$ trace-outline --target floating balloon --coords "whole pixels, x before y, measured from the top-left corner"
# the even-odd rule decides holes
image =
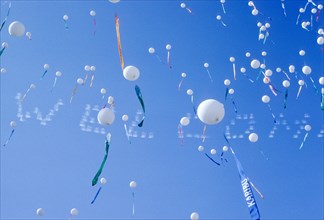
[[[322,36],[321,36],[317,38],[317,44],[322,45],[324,44],[324,37]]]
[[[320,77],[319,79],[319,83],[322,85],[324,85],[324,77]]]
[[[36,210],[36,214],[39,216],[43,216],[45,213],[44,209],[43,208],[39,208]]]
[[[171,45],[169,44],[166,45],[167,55],[167,63],[170,69],[171,68],[172,68],[171,64],[170,63],[170,55]]]
[[[12,22],[9,26],[8,30],[10,35],[14,37],[20,37],[24,35],[25,33],[25,27],[23,23],[22,25],[22,23],[18,21],[13,21],[15,22]]]
[[[272,76],[273,73],[272,70],[268,69],[265,71],[265,75],[268,77]]]
[[[7,72],[5,68],[1,68],[0,73],[3,74]]]
[[[211,149],[210,153],[213,155],[216,154],[216,150],[215,149]]]
[[[77,84],[82,85],[84,81],[82,78],[78,78],[77,80]]]
[[[130,81],[134,81],[138,79],[140,75],[140,73],[137,67],[133,66],[128,66],[124,68],[123,73],[124,78]]]
[[[260,54],[265,57],[267,54],[267,53],[268,52],[264,51]]]
[[[91,67],[89,65],[85,65],[84,69],[86,70],[84,71],[90,71]]]
[[[104,185],[105,183],[106,185],[107,181],[103,176],[100,180],[100,183]]]
[[[204,123],[210,125],[216,124],[220,122],[221,122],[224,117],[225,113],[224,105],[216,100],[212,99],[208,99],[200,103],[197,109],[197,115],[200,120]]]
[[[251,133],[249,136],[250,143],[251,142],[257,142],[258,140],[258,135],[255,133]]]
[[[95,16],[96,14],[97,13],[93,10],[91,10],[90,13],[91,16]]]
[[[300,56],[304,56],[305,55],[305,51],[304,50],[300,50],[299,53]]]
[[[63,17],[64,25],[65,23],[65,28],[66,30],[69,29],[67,22],[68,18],[69,19],[68,15],[64,15]]]
[[[74,216],[78,215],[79,211],[75,208],[73,208],[70,210],[70,214],[73,216]]]
[[[290,86],[290,82],[288,80],[284,80],[282,83],[282,85],[286,88],[288,88]]]
[[[230,95],[234,94],[235,90],[233,89],[229,89],[229,94],[232,94]]]
[[[136,181],[131,181],[129,185],[130,185],[130,188],[134,189],[135,187],[136,189],[137,185]]]
[[[200,152],[204,151],[204,147],[200,145],[198,148],[199,153]]]
[[[105,93],[106,95],[106,89],[104,88],[103,87],[100,91],[100,93],[104,95]]]
[[[222,19],[221,15],[217,15],[216,18],[219,22],[220,20],[223,26],[227,26],[222,20]]]
[[[262,102],[265,103],[269,103],[270,101],[270,97],[266,95],[265,94],[262,98]]]
[[[295,66],[294,65],[290,65],[289,67],[289,71],[290,73],[294,73],[295,71]]]
[[[254,15],[254,16],[258,15],[259,12],[255,7],[252,11],[252,15]]]
[[[31,40],[31,38],[32,34],[30,32],[26,32],[26,34],[25,34],[28,39]]]
[[[248,57],[250,57],[252,55],[248,52],[246,52],[245,56]]]
[[[304,131],[308,131],[307,132],[311,130],[311,126],[309,125],[305,125],[304,129],[306,130]]]
[[[190,216],[190,219],[193,220],[199,220],[199,214],[197,212],[193,212]]]
[[[128,119],[128,114],[127,116],[126,114],[122,116],[122,120],[125,122],[128,121],[129,117]]]
[[[148,50],[150,54],[154,54],[155,50],[153,47],[150,47]]]
[[[120,0],[108,0],[112,3],[116,3],[120,2]]]
[[[223,146],[222,150],[225,152],[228,151],[228,147],[227,146]]]
[[[251,64],[250,64],[253,69],[258,69],[260,66],[260,61],[256,59],[255,59],[251,61]]]
[[[193,90],[189,89],[187,90],[187,94],[191,96],[192,94],[193,96]]]
[[[186,126],[189,125],[190,121],[191,120],[187,117],[183,117],[180,119],[180,123],[182,126]]]
[[[227,86],[228,86],[232,83],[231,82],[229,79],[225,79],[224,81],[224,85]]]
[[[114,112],[112,112],[114,111],[108,108],[104,108],[100,110],[97,116],[97,121],[98,119],[99,124],[104,125],[110,125],[114,122],[115,116]]]
[[[302,71],[305,75],[309,75],[310,74],[312,70],[311,67],[305,65],[304,67],[303,65]]]

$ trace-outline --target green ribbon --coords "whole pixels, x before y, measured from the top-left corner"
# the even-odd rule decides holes
[[[144,115],[141,121],[138,125],[138,127],[142,127],[144,122],[145,116],[145,109],[144,102],[142,96],[142,94],[140,90],[139,86],[136,85],[135,87],[135,91],[141,105],[143,112]]]
[[[92,181],[92,186],[96,185],[98,181],[100,175],[106,162],[108,155],[109,148],[110,144],[110,138],[111,136],[109,132],[106,138],[105,144],[106,146],[105,151],[105,155],[103,160],[98,171],[97,172]]]

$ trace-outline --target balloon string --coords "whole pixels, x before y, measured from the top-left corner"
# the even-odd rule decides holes
[[[132,195],[133,200],[132,209],[132,214],[135,215],[135,193],[133,190]]]
[[[324,110],[324,93],[322,93],[321,98],[321,110]]]
[[[220,166],[220,163],[217,162],[206,153],[205,152],[205,156],[211,160],[213,162],[219,166]]]
[[[221,160],[223,167],[224,165],[224,161],[227,162],[229,162],[223,157],[224,153],[224,150],[221,154]]]
[[[269,36],[269,32],[267,31],[264,38],[263,44],[265,44],[268,36]]]
[[[91,79],[90,83],[90,87],[92,87],[95,75],[94,77],[94,75],[93,73]]]
[[[14,128],[11,132],[11,133],[9,137],[5,143],[6,144],[3,144],[4,147],[8,144],[15,130]]]
[[[195,107],[194,104],[194,98],[192,94],[191,97],[191,101],[193,108],[193,109],[195,116],[197,116],[197,112]]]
[[[30,92],[31,88],[32,87],[29,87],[26,92],[21,99],[20,102],[23,102],[29,92]]]
[[[289,76],[288,75],[285,71],[281,71],[284,73],[288,80],[290,80]]]
[[[262,156],[267,160],[269,160],[269,158],[268,158],[260,147],[258,147],[258,149]]]
[[[181,86],[183,82],[184,78],[182,78],[178,86],[178,91],[180,91]]]
[[[96,185],[98,181],[98,179],[102,171],[107,159],[108,155],[110,140],[109,139],[111,138],[109,138],[110,136],[109,135],[108,133],[108,135],[106,135],[109,136],[108,138],[107,138],[105,142],[106,147],[105,151],[105,155],[103,160],[101,164],[99,169],[96,174],[92,180],[92,186]]]
[[[231,96],[232,105],[233,103],[235,113],[237,113],[237,108],[233,98]]]
[[[298,25],[300,17],[301,14],[299,13],[297,17],[296,24],[297,25]]]
[[[48,71],[49,70],[45,70],[41,78],[42,79],[43,79],[45,75]]]
[[[140,123],[139,122],[138,127],[142,127],[144,122],[145,116],[145,107],[144,102],[142,96],[142,94],[140,90],[139,86],[136,85],[135,87],[135,91],[138,98],[140,102],[143,112],[143,114],[144,114],[142,119]]]
[[[286,107],[288,94],[288,90],[287,88],[285,93],[284,100],[284,109],[286,109],[287,105]]]
[[[298,99],[298,98],[303,86],[300,86],[298,91],[296,99]]]
[[[212,83],[213,83],[213,80],[210,73],[208,69],[206,67],[207,72]]]
[[[227,88],[226,87],[225,96],[225,101],[226,101],[229,93],[229,89]]]
[[[307,138],[308,134],[309,133],[306,133],[302,142],[299,149],[301,149],[303,146]]]
[[[276,96],[277,96],[276,90],[271,83],[269,83],[269,87],[272,93]]]
[[[96,200],[97,196],[98,196],[102,188],[103,187],[100,187],[95,195],[95,196],[91,203],[92,205]]]
[[[160,63],[164,64],[164,63],[161,59],[159,55],[156,53],[155,54],[156,57]]]
[[[254,79],[253,81],[247,74],[242,74],[252,83],[254,83]]]
[[[167,56],[167,63],[170,69],[172,68],[171,64],[170,63],[170,52],[168,49]]]
[[[312,77],[310,75],[310,79],[312,83],[316,94],[318,94],[318,90]]]
[[[202,142],[204,143],[206,136],[206,131],[207,127],[205,124],[204,126],[202,138]]]
[[[88,74],[86,74],[85,78],[84,78],[82,86],[83,84],[84,86],[88,78]]]
[[[0,52],[0,57],[2,55],[6,47],[3,47]]]
[[[71,103],[74,96],[76,92],[78,87],[78,83],[77,83],[73,91],[70,99],[70,103]]]
[[[228,145],[230,146],[229,140],[227,138],[225,134],[223,134],[223,136]]]
[[[260,196],[263,200],[264,198],[264,197],[262,193],[255,187],[253,183],[249,180],[249,182],[251,185]]]
[[[181,140],[181,143],[183,146],[184,142],[184,138],[182,130],[182,127],[179,123],[178,128],[178,133]]]
[[[225,27],[228,26],[221,20],[222,25]]]
[[[95,17],[93,21],[94,23],[94,37],[96,33],[96,19]]]
[[[236,79],[236,70],[235,63],[233,63],[233,75],[235,81]]]
[[[131,144],[131,143],[128,131],[126,123],[124,123],[124,126],[127,138],[130,144]]]
[[[192,14],[192,12],[188,7],[184,8],[191,14]]]
[[[285,18],[287,16],[286,13],[285,7],[284,0],[281,0],[281,4]]]
[[[64,20],[65,28],[67,31],[69,28],[66,20]]]
[[[55,77],[53,85],[51,91],[52,93],[52,89],[53,90],[55,86],[57,81],[57,77]]]
[[[271,108],[270,104],[268,104],[268,106],[269,110],[272,115],[274,122],[275,124],[276,122],[276,118]]]
[[[225,8],[223,3],[220,5],[222,5],[223,13],[226,14]]]
[[[2,24],[1,23],[0,31],[0,33],[5,24],[8,18],[11,8],[11,2],[9,2],[9,6],[8,9],[7,14]]]
[[[117,15],[115,15],[115,21],[116,29],[117,39],[118,45],[118,49],[120,60],[122,71],[124,68],[124,61],[122,53],[121,41],[120,38],[119,23],[119,19]]]
[[[319,10],[316,17],[316,21],[317,23],[321,12],[321,10]]]

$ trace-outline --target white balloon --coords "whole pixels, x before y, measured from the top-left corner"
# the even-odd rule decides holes
[[[260,67],[260,61],[256,59],[252,60],[250,64],[253,69],[256,69]]]
[[[106,89],[104,88],[103,87],[100,91],[101,94],[106,94]]]
[[[320,77],[319,79],[319,83],[322,85],[324,85],[324,77]]]
[[[221,20],[221,15],[217,15],[216,18],[217,20]]]
[[[198,148],[199,153],[200,152],[204,151],[204,147],[200,145]]]
[[[208,63],[204,63],[204,67],[207,68],[209,67],[209,64]]]
[[[120,2],[120,0],[108,0],[112,3],[116,3]]]
[[[220,0],[220,3],[224,4],[225,2],[225,0]]]
[[[39,216],[43,216],[45,213],[44,209],[43,208],[39,208],[36,210],[36,214]]]
[[[261,40],[265,38],[265,35],[261,33],[259,35],[259,39],[261,39]]]
[[[262,69],[265,69],[266,67],[266,65],[264,63],[260,65],[261,70]]]
[[[314,7],[311,11],[311,13],[315,14],[317,11],[316,7],[315,9]]]
[[[108,99],[108,104],[110,104],[110,105],[114,103],[114,99],[113,96],[109,96]]]
[[[49,65],[48,64],[44,64],[44,69],[47,70],[49,69]]]
[[[318,29],[318,34],[321,35],[323,35],[324,34],[324,30],[321,28]]]
[[[257,28],[258,26],[260,28],[262,25],[261,21],[260,23],[259,21],[257,24]]]
[[[266,25],[265,27],[264,25],[260,27],[261,32],[262,31],[265,31],[266,29]]]
[[[266,56],[267,54],[266,50],[265,52],[264,50],[261,54],[262,56]]]
[[[232,83],[231,82],[229,79],[225,79],[224,81],[224,85],[227,86],[228,86]]]
[[[281,68],[279,67],[277,67],[276,69],[276,73],[277,71],[278,73],[281,72]]]
[[[308,24],[308,23],[304,21],[304,22],[301,23],[301,25],[303,28],[307,28]]]
[[[9,46],[7,42],[3,42],[2,44],[2,48],[7,48]]]
[[[186,77],[186,73],[182,73],[181,76],[183,78],[185,78]]]
[[[73,216],[74,216],[78,215],[79,211],[75,208],[73,208],[70,210],[70,214]]]
[[[243,67],[240,69],[241,73],[245,73],[246,71],[247,70]]]
[[[199,220],[199,214],[197,212],[193,212],[192,214],[191,212],[190,219],[193,220]]]
[[[124,78],[130,81],[134,81],[138,79],[140,75],[140,72],[137,67],[133,66],[128,66],[124,68],[123,73]]]
[[[180,7],[181,5],[181,8],[185,8],[186,6],[186,4],[185,3],[181,3]]]
[[[304,13],[305,12],[304,8],[300,8],[299,11],[300,13]]]
[[[154,54],[155,50],[153,47],[150,47],[148,50],[150,54]]]
[[[97,116],[97,121],[98,119],[99,124],[104,125],[111,125],[114,121],[115,117],[115,113],[109,108],[104,108],[100,110]]]
[[[230,94],[234,94],[235,90],[233,89],[229,89],[228,93]]]
[[[166,47],[167,50],[171,50],[171,45],[169,44],[167,44]]]
[[[11,121],[10,124],[11,127],[14,128],[17,126],[16,122],[15,121]]]
[[[271,69],[267,69],[265,72],[265,75],[268,77],[272,76],[273,73]]]
[[[311,126],[309,125],[305,125],[304,129],[306,130],[304,131],[308,131],[307,132],[311,130]]]
[[[136,188],[137,184],[135,181],[131,181],[129,185],[130,185],[130,188]]]
[[[187,117],[182,117],[180,120],[180,124],[184,126],[185,126],[189,125],[190,121],[191,120]]]
[[[266,95],[262,96],[262,102],[265,103],[269,103],[270,101],[270,97]]]
[[[187,91],[188,96],[189,95],[193,95],[193,90],[189,89]]]
[[[255,133],[251,133],[249,136],[250,143],[251,142],[257,142],[258,140],[258,135]]]
[[[93,10],[91,10],[90,13],[91,16],[95,16],[96,14],[97,13]]]
[[[35,84],[31,84],[30,87],[30,89],[35,89],[36,87],[36,85]]]
[[[128,119],[128,115],[124,114],[122,117],[122,119],[124,122],[128,121],[129,117]]]
[[[0,71],[2,74],[6,73],[6,69],[5,68],[1,68],[1,71]]]
[[[24,35],[25,33],[25,27],[23,23],[22,25],[22,23],[18,21],[13,21],[15,22],[12,22],[9,26],[8,30],[10,35],[14,37],[20,37]]]
[[[87,65],[84,67],[85,71],[90,71],[91,67],[88,65]]]
[[[64,15],[63,18],[63,20],[67,21],[69,19],[68,15]]]
[[[103,176],[100,180],[100,183],[104,185],[105,183],[106,185],[107,181]]]
[[[290,82],[288,80],[284,80],[282,83],[282,85],[286,88],[288,88],[290,86]]]
[[[254,16],[258,15],[259,12],[255,7],[252,11],[252,15],[254,15]]]
[[[270,28],[270,24],[268,23],[266,23],[265,26],[266,28]]]
[[[197,115],[200,120],[204,123],[209,125],[213,125],[218,123],[221,122],[224,117],[225,113],[224,105],[218,101],[213,99],[208,99],[200,103],[197,109]]]
[[[223,146],[223,148],[222,148],[224,152],[228,151],[228,146]]]
[[[317,38],[317,42],[319,45],[323,45],[324,43],[324,37],[322,36],[321,36]]]
[[[295,71],[295,66],[294,65],[290,65],[289,67],[289,71],[290,73],[294,73]]]
[[[298,83],[301,87],[302,86],[304,85],[304,80],[299,80]]]
[[[230,57],[229,61],[230,59],[230,62],[235,62],[235,58],[234,57]]]
[[[310,74],[312,70],[311,67],[305,65],[304,67],[303,65],[302,71],[305,75],[309,75]]]
[[[264,77],[263,79],[263,83],[266,84],[270,83],[270,78],[268,77]]]
[[[96,67],[95,66],[91,66],[90,69],[91,71],[95,71],[96,69]]]
[[[252,55],[248,52],[247,51],[245,55],[247,56],[245,57],[250,57]]]
[[[78,78],[77,80],[77,84],[82,85],[84,82],[85,81],[81,78]]]
[[[63,74],[59,71],[56,71],[55,75],[58,77],[59,77]]]
[[[31,32],[26,32],[26,36],[29,38],[31,38],[32,35]]]
[[[254,4],[253,1],[249,1],[248,4],[251,8]]]
[[[211,149],[210,153],[213,155],[216,154],[216,150],[215,149]]]
[[[324,96],[324,88],[321,88],[321,94],[323,94]]]
[[[318,4],[317,7],[320,11],[321,10],[323,9],[323,5],[322,4]]]
[[[305,55],[305,51],[304,50],[300,50],[299,53],[300,56],[304,56]]]

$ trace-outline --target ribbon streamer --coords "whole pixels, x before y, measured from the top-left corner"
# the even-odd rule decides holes
[[[194,104],[194,98],[192,94],[191,96],[191,101],[195,115],[196,116],[197,116],[197,112],[195,107]]]
[[[45,70],[41,78],[42,80],[46,74],[48,71],[49,70]]]
[[[143,112],[143,117],[141,121],[138,125],[138,127],[142,127],[144,122],[145,116],[145,109],[144,102],[142,96],[142,94],[140,90],[139,86],[136,85],[135,87],[135,91],[138,98],[140,102]]]
[[[234,80],[236,80],[236,72],[235,63],[233,63],[233,72]]]
[[[276,96],[277,96],[277,92],[278,90],[274,88],[274,87],[271,83],[270,81],[269,83],[269,87],[272,93]]]
[[[312,83],[316,94],[318,94],[318,90],[312,77],[310,75],[310,79]]]
[[[78,83],[77,82],[75,88],[74,88],[70,99],[70,103],[72,103],[73,98],[76,92],[78,87]]]
[[[249,180],[246,176],[242,166],[240,162],[236,156],[232,148],[230,147],[232,153],[235,160],[240,177],[241,181],[242,188],[246,203],[248,207],[251,218],[255,220],[259,220],[260,218],[260,214],[252,191],[250,187],[250,185],[252,186],[251,182]]]
[[[305,135],[303,140],[300,146],[299,150],[302,148],[308,136],[308,131]]]
[[[96,185],[98,181],[100,175],[106,162],[108,155],[109,147],[110,143],[110,139],[111,135],[109,132],[108,134],[105,141],[106,148],[105,149],[105,155],[103,160],[101,164],[99,169],[96,174],[92,180],[92,186]]]
[[[3,47],[0,52],[0,57],[2,55],[6,47]]]
[[[86,74],[85,79],[84,77],[83,84],[82,84],[83,86],[86,82],[88,78],[88,74]]]
[[[119,18],[116,14],[115,16],[115,20],[116,30],[118,45],[118,49],[120,60],[122,71],[124,68],[124,61],[122,53],[121,41],[120,38],[119,23]]]
[[[91,203],[92,205],[96,200],[96,199],[100,192],[102,188],[103,187],[100,187],[97,192],[94,198]]]
[[[171,69],[172,67],[170,63],[170,50],[168,50],[167,53],[167,63],[169,68]]]
[[[235,113],[237,113],[237,108],[233,98],[231,96],[232,105],[233,103]]]
[[[270,112],[273,118],[274,122],[275,124],[276,122],[276,118],[271,108],[270,104],[269,103],[268,106]]]
[[[132,195],[133,200],[132,209],[132,214],[135,215],[135,193],[133,190]]]
[[[178,126],[178,133],[181,140],[181,144],[183,145],[184,141],[184,135],[183,137],[182,127],[180,123]]]
[[[213,162],[219,166],[220,166],[220,163],[217,162],[213,159],[206,153],[205,154],[207,158],[208,158]]]
[[[287,16],[286,13],[285,7],[284,0],[281,0],[281,4],[285,18]]]
[[[284,100],[284,109],[286,109],[287,105],[286,107],[288,95],[288,90],[287,88],[285,93]]]
[[[318,10],[318,12],[316,17],[316,21],[317,23],[321,12],[321,10]]]
[[[289,76],[288,75],[285,71],[281,71],[284,73],[288,80],[290,80]]]
[[[184,79],[183,76],[178,86],[178,91],[180,91],[181,86],[183,82]]]
[[[213,80],[209,71],[208,68],[206,68],[207,72],[212,83],[213,83]]]
[[[62,19],[64,20],[65,29],[68,30],[69,28],[66,20]]]
[[[221,154],[221,161],[224,167],[224,161],[227,162],[228,162],[227,159],[226,160],[223,156],[224,154],[224,150]]]
[[[15,130],[14,128],[11,132],[11,133],[9,137],[5,143],[4,145],[3,143],[3,147],[5,147],[9,142]]]
[[[263,200],[264,198],[264,197],[262,193],[257,189],[251,181],[249,181],[250,184],[260,196]]]
[[[229,93],[229,89],[227,88],[226,87],[225,96],[225,101],[226,101]]]
[[[204,142],[206,137],[206,131],[207,127],[205,124],[204,126],[202,138],[202,142]]]
[[[226,14],[225,8],[223,3],[221,3],[224,15],[225,14]]]
[[[56,75],[54,81],[51,91],[51,93],[54,88],[56,84],[57,80],[57,76]]]
[[[94,75],[93,73],[91,79],[90,83],[90,87],[92,87],[95,75],[94,77]]]
[[[5,18],[1,25],[0,29],[0,33],[3,28],[7,20],[10,13],[11,7],[11,2],[9,2],[9,5],[6,17]],[[0,54],[1,56],[1,52]]]
[[[324,110],[324,93],[322,93],[321,98],[321,110]]]
[[[303,86],[301,85],[299,88],[296,98],[297,100],[299,96]]]
[[[20,102],[23,102],[27,95],[33,87],[33,83],[27,90],[26,92],[21,99]]]
[[[124,123],[124,126],[127,138],[130,144],[131,144],[131,141],[130,140],[128,131],[126,123]]]
[[[96,19],[95,16],[93,21],[94,25],[94,37],[96,33]]]

